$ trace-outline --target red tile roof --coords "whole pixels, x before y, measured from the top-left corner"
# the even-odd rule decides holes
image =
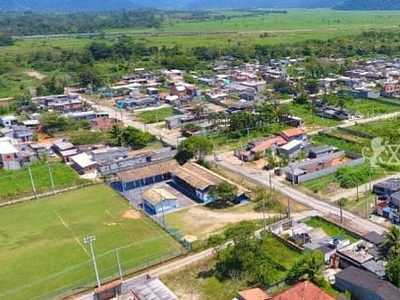
[[[279,146],[281,146],[287,143],[283,138],[279,136],[280,137],[275,137],[264,141],[259,144],[251,149],[252,152],[260,152],[265,150],[269,148],[274,144],[276,144]]]
[[[254,288],[252,289],[251,289],[239,292],[238,294],[242,300],[267,300],[272,298],[262,290],[259,288]]]
[[[300,282],[295,285],[289,289],[275,296],[270,300],[336,300],[334,298],[318,287],[310,281],[303,281],[305,282]]]
[[[288,137],[293,137],[304,134],[306,132],[300,128],[292,128],[282,131],[282,135],[283,134]]]

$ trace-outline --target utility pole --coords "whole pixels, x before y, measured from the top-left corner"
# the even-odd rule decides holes
[[[270,169],[269,174],[269,186],[270,192],[269,190],[270,197],[272,194],[272,184],[271,173],[272,173]]]
[[[287,214],[289,220],[291,218],[290,203],[290,197],[287,197]]]
[[[263,217],[264,230],[268,229],[267,228],[266,218],[265,203],[265,199],[262,200]]]
[[[294,172],[293,163],[290,165],[291,171],[291,183],[293,187],[295,184],[294,176]]]
[[[32,174],[31,169],[32,168],[28,167],[28,171],[31,183],[32,188],[35,198],[37,198],[37,193],[33,178]]]
[[[53,178],[52,174],[51,167],[50,163],[48,163],[48,166],[50,181],[53,193],[53,194],[57,193],[55,191],[55,187]]]
[[[91,252],[91,256],[95,273],[97,284],[98,287],[102,286],[101,285],[98,270],[96,262],[95,257],[93,246],[93,241],[95,241],[95,236],[87,236],[89,237],[85,237],[83,240],[85,244],[89,244]]]

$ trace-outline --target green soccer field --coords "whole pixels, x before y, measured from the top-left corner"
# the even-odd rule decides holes
[[[179,243],[167,234],[151,220],[133,209],[126,201],[106,185],[96,185],[41,199],[6,207],[0,209],[0,259],[1,263],[0,274],[0,299],[52,299],[95,286],[96,282],[88,244],[83,243],[83,237],[94,235],[96,239],[93,244],[101,281],[104,282],[118,276],[118,268],[116,251],[117,247],[123,274],[145,267],[178,255],[183,251]]]

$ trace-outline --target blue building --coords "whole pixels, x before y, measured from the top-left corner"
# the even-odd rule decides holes
[[[143,206],[146,212],[150,214],[158,214],[162,213],[163,214],[179,207],[178,201],[176,197],[165,189],[157,188],[151,188],[153,189],[146,190],[143,194]]]

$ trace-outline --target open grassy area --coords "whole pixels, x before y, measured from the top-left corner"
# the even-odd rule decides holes
[[[161,108],[152,110],[143,111],[138,113],[137,116],[141,121],[148,124],[149,123],[156,123],[164,121],[165,118],[169,117],[174,115],[173,108],[174,107],[163,107],[165,108]]]
[[[0,171],[0,202],[22,197],[34,195],[32,186],[29,175],[28,166],[22,169],[13,171]],[[51,163],[50,168],[55,188],[55,189],[59,189],[82,184],[86,181],[81,179],[73,169],[66,165],[61,163]],[[38,194],[52,190],[51,177],[50,178],[49,166],[45,163],[38,162],[30,166],[35,187]]]
[[[306,221],[304,222],[308,225],[314,228],[322,228],[328,236],[335,237],[345,238],[349,239],[351,243],[352,243],[358,240],[353,236],[349,234],[343,229],[333,224],[318,217],[312,217]]]
[[[289,110],[290,114],[300,117],[304,119],[307,125],[313,125],[318,128],[322,128],[336,126],[341,124],[342,122],[335,120],[320,117],[315,115],[311,109],[307,106],[309,105],[301,105],[295,104],[291,103],[293,104],[286,104],[282,105],[284,106]]]
[[[231,300],[236,295],[238,291],[250,288],[249,283],[244,280],[239,278],[234,282],[230,280],[222,280],[217,277],[214,267],[217,261],[215,258],[190,267],[180,272],[169,275],[162,278],[163,282],[181,299],[208,299]],[[262,250],[264,254],[274,262],[288,269],[292,266],[293,262],[301,257],[300,253],[292,250],[272,236],[268,235],[263,237]],[[268,269],[278,281],[286,278],[286,271],[277,268],[266,261],[264,267]]]
[[[364,117],[370,117],[382,114],[389,113],[400,110],[400,106],[397,106],[384,103],[377,102],[366,99],[359,99],[354,101],[348,102],[346,102],[345,107],[348,109],[357,113],[357,115]]]
[[[363,148],[369,146],[369,142],[364,143],[366,144],[357,143],[340,138],[335,136],[321,135],[313,135],[311,138],[312,142],[316,145],[330,145],[336,147],[341,150],[345,150],[352,151],[357,153],[362,154]]]
[[[216,260],[212,258],[211,260],[203,262],[185,269],[179,272],[162,277],[162,281],[175,293],[179,299],[186,299],[190,300],[195,299],[208,299],[231,300],[236,296],[237,292],[247,288],[245,281],[239,281],[235,282],[229,281],[220,281],[215,275],[212,269],[215,266]]]
[[[122,198],[109,187],[105,185],[96,185],[45,198],[35,201],[5,207],[0,210],[0,236],[2,264],[0,271],[0,299],[53,299],[58,295],[95,286],[95,277],[90,255],[89,245],[83,243],[83,237],[94,235],[96,239],[93,244],[99,270],[100,278],[103,282],[118,274],[118,268],[116,262],[116,249],[118,249],[122,268],[124,273],[148,266],[181,253],[181,246],[153,222],[136,211]]]

